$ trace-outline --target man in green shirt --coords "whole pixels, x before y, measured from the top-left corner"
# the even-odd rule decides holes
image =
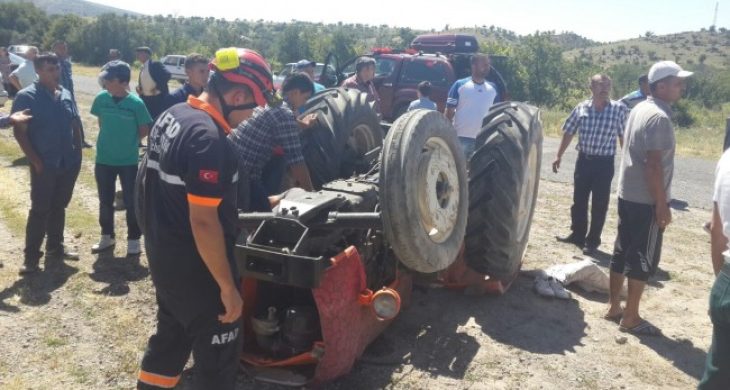
[[[99,200],[99,220],[102,230],[100,241],[92,246],[92,253],[97,253],[113,247],[116,243],[114,232],[114,200],[117,175],[120,179],[126,211],[126,219],[128,230],[127,257],[141,254],[140,237],[141,233],[135,217],[133,195],[139,157],[138,142],[148,134],[152,119],[143,102],[137,95],[129,94],[128,89],[131,73],[128,63],[120,61],[111,61],[101,75],[106,88],[97,95],[91,107],[91,114],[97,116],[100,129],[96,145],[97,151],[95,170]]]

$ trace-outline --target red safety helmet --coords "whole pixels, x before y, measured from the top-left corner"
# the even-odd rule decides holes
[[[231,82],[246,85],[252,90],[256,104],[262,106],[275,103],[277,99],[273,89],[273,80],[272,73],[268,64],[263,56],[254,50],[242,48],[236,48],[232,47],[218,50],[215,55],[209,66],[212,71],[219,74]]]

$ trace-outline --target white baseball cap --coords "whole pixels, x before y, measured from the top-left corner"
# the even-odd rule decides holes
[[[661,61],[654,64],[650,69],[648,76],[648,80],[650,84],[661,80],[667,77],[672,76],[683,78],[693,75],[693,72],[686,71],[682,69],[679,65],[672,61]]]

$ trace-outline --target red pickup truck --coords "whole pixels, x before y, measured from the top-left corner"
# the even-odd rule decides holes
[[[376,73],[374,82],[381,99],[382,118],[392,122],[406,111],[410,103],[417,98],[417,85],[423,81],[430,81],[432,85],[431,99],[437,103],[439,111],[443,112],[449,90],[455,81],[470,76],[470,59],[478,47],[475,37],[460,35],[431,35],[417,37],[412,44],[412,48],[405,51],[396,51],[386,48],[375,49],[366,55],[376,59]],[[335,56],[330,55],[319,79],[327,87],[337,86],[345,79],[353,74],[355,61],[361,56],[351,59],[340,67]],[[498,90],[498,101],[509,100],[509,95],[501,74],[493,67],[487,79],[495,84]],[[471,49],[475,49],[470,52],[459,52]]]

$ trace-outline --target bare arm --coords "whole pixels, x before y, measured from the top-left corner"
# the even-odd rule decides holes
[[[556,159],[553,163],[552,167],[554,173],[557,173],[560,167],[562,156],[567,149],[575,135],[567,132],[564,132],[556,157]]]
[[[298,163],[290,166],[290,172],[293,179],[296,184],[296,186],[308,191],[312,191],[313,189],[309,172],[307,167],[305,163]]]
[[[8,77],[8,78],[12,86],[13,85],[17,90],[21,90],[22,88],[21,84],[20,84],[19,80],[16,75],[12,74]]]
[[[717,275],[724,263],[724,259],[723,252],[727,249],[728,239],[724,236],[722,222],[719,214],[717,202],[714,202],[713,213],[711,225],[711,256],[714,273]]]
[[[138,127],[139,137],[140,140],[145,138],[149,133],[150,129],[150,126],[148,125],[142,125]]]
[[[660,228],[664,228],[671,223],[671,212],[669,208],[664,185],[663,171],[662,162],[662,151],[658,150],[652,150],[647,152],[647,157],[645,171],[645,176],[647,181],[650,194],[655,202],[656,214],[656,221]]]
[[[448,107],[448,106],[446,107],[445,116],[446,116],[448,120],[452,121],[454,117],[455,113],[455,108],[453,107]]]
[[[223,229],[219,219],[217,207],[189,204],[191,226],[196,246],[205,264],[221,290],[221,299],[226,310],[224,314],[219,316],[219,320],[224,323],[230,323],[236,321],[241,315],[243,302],[237,289],[227,258]]]
[[[32,144],[31,144],[27,134],[27,124],[23,123],[19,123],[14,125],[13,133],[21,149],[35,170],[36,174],[42,173],[43,169],[43,165],[42,161],[38,155],[33,148]]]

